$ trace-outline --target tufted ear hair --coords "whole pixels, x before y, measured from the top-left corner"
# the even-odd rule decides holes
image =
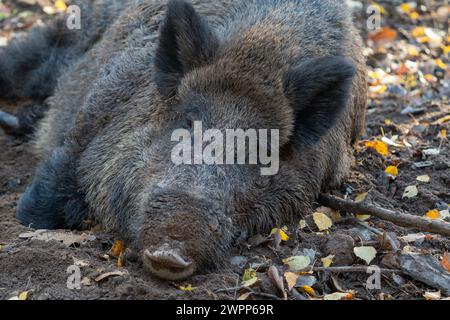
[[[284,77],[284,91],[286,96],[289,100],[295,112],[295,131],[294,136],[296,140],[305,145],[312,145],[318,142],[322,136],[328,132],[334,125],[338,117],[346,107],[351,93],[352,81],[355,75],[355,69],[354,65],[343,57],[334,57],[330,57],[309,59],[290,69]]]
[[[197,13],[191,4],[182,0],[171,0],[168,4],[165,18],[160,29],[158,46],[156,51],[155,62],[155,66],[156,72],[155,79],[159,92],[164,96],[168,98],[176,94],[177,88],[183,76],[192,69],[199,67],[209,62],[215,54],[218,48],[218,41],[214,32],[209,26],[206,20]]]

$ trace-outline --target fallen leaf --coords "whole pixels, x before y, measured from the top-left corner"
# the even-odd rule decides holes
[[[283,260],[283,263],[289,266],[290,270],[294,272],[303,270],[307,268],[311,263],[311,261],[310,257],[306,256],[293,256],[291,257]]]
[[[355,199],[354,201],[357,203],[362,203],[367,198],[368,192],[363,192],[365,193],[358,194]]]
[[[373,41],[373,42],[377,44],[381,44],[386,42],[390,42],[394,41],[397,37],[398,33],[397,31],[393,29],[388,27],[385,27],[374,33],[369,34],[369,39]]]
[[[187,285],[177,287],[180,289],[180,290],[189,292],[191,291],[195,291],[193,290],[197,289],[197,287],[193,287],[191,284],[187,284]]]
[[[415,242],[420,240],[425,239],[426,235],[422,233],[418,233],[414,234],[409,234],[405,236],[401,237],[399,237],[399,239],[404,241],[408,243],[410,243]]]
[[[249,287],[253,285],[258,281],[256,270],[249,268],[244,271],[243,279],[242,280],[242,286],[247,287]]]
[[[62,0],[57,0],[54,5],[54,8],[58,11],[64,11],[68,8],[67,7],[66,3]]]
[[[399,172],[397,167],[395,166],[388,166],[385,170],[386,173],[393,177],[397,177],[398,173]]]
[[[353,298],[353,294],[349,293],[341,292],[336,292],[334,293],[325,295],[324,298],[324,300],[349,300]]]
[[[332,220],[326,215],[323,213],[319,212],[315,212],[313,215],[313,219],[319,230],[320,231],[328,230],[333,224]]]
[[[445,252],[443,255],[443,258],[441,262],[442,267],[447,271],[450,272],[450,254],[449,252]]]
[[[326,257],[321,259],[322,263],[323,263],[323,267],[327,268],[331,266],[333,262],[333,258],[335,257],[334,255],[330,255]]]
[[[302,230],[306,228],[307,227],[307,223],[305,219],[304,221],[303,219],[299,221],[299,229]]]
[[[430,176],[428,175],[420,175],[422,176],[418,176],[416,179],[416,180],[421,182],[428,183],[430,182]]]
[[[316,297],[317,295],[315,291],[312,287],[308,286],[304,286],[300,288],[302,289],[302,290],[312,297]]]
[[[435,220],[436,219],[440,219],[440,214],[439,210],[435,209],[436,210],[431,210],[426,213],[425,215],[427,218]]]
[[[57,241],[62,243],[67,246],[71,246],[75,244],[82,244],[88,241],[94,240],[95,237],[82,233],[81,235],[73,233],[69,231],[57,231],[41,230],[37,230],[33,232],[22,233],[19,236],[20,239],[29,239],[49,242],[50,241]]]
[[[426,300],[440,300],[441,298],[441,291],[436,291],[438,292],[425,292],[425,294],[423,295]]]
[[[450,115],[448,115],[444,117],[439,119],[432,124],[436,125],[440,125],[450,121]]]
[[[286,241],[285,242],[289,240],[289,237],[283,229],[275,228],[271,230],[270,236],[271,236],[277,233],[278,233],[279,237],[280,236],[282,241]]]
[[[361,221],[366,221],[370,219],[371,217],[371,215],[357,214],[356,213],[356,218]]]
[[[418,190],[417,186],[413,185],[411,186],[406,187],[404,192],[402,198],[412,198],[417,196],[419,191]]]
[[[118,270],[116,270],[116,271],[104,273],[97,277],[95,279],[96,282],[100,282],[108,278],[113,277],[122,276],[126,274],[125,272]]]
[[[388,146],[387,144],[381,141],[369,141],[365,143],[365,147],[373,149],[383,156],[387,156],[389,151]]]
[[[116,240],[111,248],[108,252],[109,255],[115,258],[119,258],[125,249],[123,242],[120,240]]]
[[[18,300],[27,300],[28,296],[28,291],[25,291],[21,292],[18,296]]]
[[[295,273],[291,272],[285,272],[284,276],[286,280],[286,282],[288,286],[288,290],[291,291],[295,286],[299,277],[299,275]]]
[[[274,266],[271,266],[268,271],[268,275],[269,277],[280,292],[284,294],[282,295],[286,295],[283,278],[284,277],[280,276],[278,269]]]
[[[239,296],[237,300],[247,300],[252,293],[253,292],[247,292]]]
[[[355,247],[354,250],[355,255],[366,262],[368,266],[370,264],[376,256],[377,252],[375,248],[370,246],[363,246],[361,247]]]

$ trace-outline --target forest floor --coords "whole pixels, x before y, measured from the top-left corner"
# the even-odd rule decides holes
[[[232,249],[229,266],[212,274],[197,275],[185,282],[172,283],[155,279],[145,272],[139,262],[128,250],[121,248],[116,238],[97,227],[85,232],[58,231],[48,233],[44,231],[36,232],[20,225],[15,218],[16,203],[32,178],[38,163],[28,144],[0,132],[0,299],[271,299],[372,299],[389,300],[412,299],[444,299],[450,296],[450,257],[450,238],[396,225],[373,217],[336,211],[317,205],[317,213],[289,226],[276,226],[273,235],[259,235],[243,240],[240,246]],[[422,5],[411,2],[404,4],[400,1],[379,1],[376,5],[381,12],[381,27],[373,32],[367,31],[365,7],[370,1],[350,1],[355,11],[355,17],[367,44],[366,53],[369,69],[370,93],[365,135],[355,148],[355,161],[347,184],[334,193],[344,198],[371,203],[381,207],[428,218],[449,221],[450,185],[450,162],[448,141],[450,84],[449,65],[450,40],[448,32],[449,7],[445,1],[420,1]],[[48,19],[63,5],[50,0],[30,0],[14,1],[0,0],[0,46],[21,34],[40,21]],[[367,263],[383,268],[380,286],[370,287],[371,274],[364,272]],[[69,289],[73,276],[73,264],[80,269],[81,289]],[[18,106],[2,102],[1,110],[14,113]],[[401,256],[415,257],[418,264],[406,265]],[[435,273],[434,282],[425,280],[416,274]],[[342,273],[331,270],[338,266],[348,266]],[[330,269],[318,271],[312,267],[326,267]],[[431,265],[432,271],[425,270]]]

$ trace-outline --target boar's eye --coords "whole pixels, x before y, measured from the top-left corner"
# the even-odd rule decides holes
[[[351,91],[352,80],[355,75],[355,68],[353,64],[344,58],[340,57],[325,57],[312,59],[305,61],[289,70],[284,79],[284,88],[285,94],[294,109],[296,117],[295,130],[294,137],[303,144],[308,145],[312,145],[318,142],[323,135],[333,126],[337,118],[346,107]]]
[[[197,13],[192,5],[182,0],[171,0],[168,5],[165,19],[160,28],[159,41],[155,56],[155,81],[161,94],[166,97],[169,98],[175,94],[181,78],[188,72],[193,69],[201,66],[208,62],[214,55],[218,47],[218,41],[213,31],[209,26],[206,20],[199,15]]]

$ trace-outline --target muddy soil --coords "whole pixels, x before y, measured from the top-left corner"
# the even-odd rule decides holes
[[[282,297],[267,275],[268,265],[276,265],[281,274],[285,269],[282,259],[301,253],[305,249],[312,250],[317,267],[321,265],[320,259],[330,254],[335,255],[334,265],[365,265],[352,254],[353,246],[370,243],[380,252],[372,263],[384,267],[393,267],[389,263],[389,252],[379,244],[375,236],[359,225],[352,215],[341,212],[342,219],[336,221],[328,234],[315,233],[311,226],[300,230],[297,225],[287,226],[290,239],[277,247],[272,240],[261,244],[255,238],[242,240],[241,244],[232,249],[229,266],[207,275],[198,275],[183,283],[170,283],[153,278],[144,272],[139,260],[127,250],[120,269],[117,259],[107,254],[117,237],[102,231],[100,226],[95,226],[90,230],[72,233],[89,235],[88,240],[67,245],[61,242],[36,240],[22,235],[31,230],[19,224],[15,217],[17,201],[31,180],[39,162],[33,154],[29,143],[0,132],[0,299],[8,299],[26,291],[29,299],[235,299],[248,290],[224,289],[236,287],[240,282],[245,269],[251,267],[257,270],[258,283],[253,288],[249,299]],[[367,200],[384,207],[421,216],[433,209],[445,210],[450,202],[450,162],[448,141],[439,137],[443,129],[448,129],[448,123],[438,121],[450,113],[448,100],[440,90],[448,77],[448,73],[441,80],[430,99],[425,99],[417,105],[424,110],[414,114],[401,114],[409,104],[408,97],[391,94],[372,95],[367,115],[367,129],[362,141],[355,146],[355,161],[347,183],[339,190],[332,191],[338,195],[352,199],[361,193],[368,192]],[[365,288],[367,274],[352,272],[332,275],[324,272],[313,273],[316,281],[312,286],[319,297],[326,293],[352,290],[354,299],[423,299],[424,291],[437,291],[403,274],[382,274],[382,290],[369,290]],[[450,250],[450,239],[433,234],[416,246],[439,257]],[[383,135],[390,138],[394,137],[403,147],[389,147],[389,154],[384,156],[365,146],[364,141],[380,139]],[[418,231],[401,228],[389,222],[372,218],[368,221],[372,227],[389,232],[397,238]],[[371,70],[385,67],[387,59],[403,58],[394,56],[398,49],[388,47],[386,55],[374,52],[368,54]],[[75,264],[80,267],[82,282],[81,289],[68,289],[67,282],[69,278],[68,268]],[[419,194],[411,199],[402,198],[405,188],[412,185],[418,186]],[[297,290],[288,296],[289,299],[309,299],[314,298],[301,290]],[[399,174],[394,181],[384,171],[390,165],[398,166]],[[411,23],[394,16],[386,20],[389,25],[407,25]],[[1,110],[13,113],[21,106],[1,102]],[[100,275],[119,270],[122,274],[98,280]],[[27,10],[39,17],[44,14],[34,7],[22,8],[18,10]],[[439,155],[427,156],[422,150],[439,148]],[[429,183],[416,181],[417,176],[429,175]],[[430,160],[430,166],[419,168],[414,164]],[[389,11],[395,11],[395,7],[384,4]],[[405,148],[404,141],[410,146]]]

